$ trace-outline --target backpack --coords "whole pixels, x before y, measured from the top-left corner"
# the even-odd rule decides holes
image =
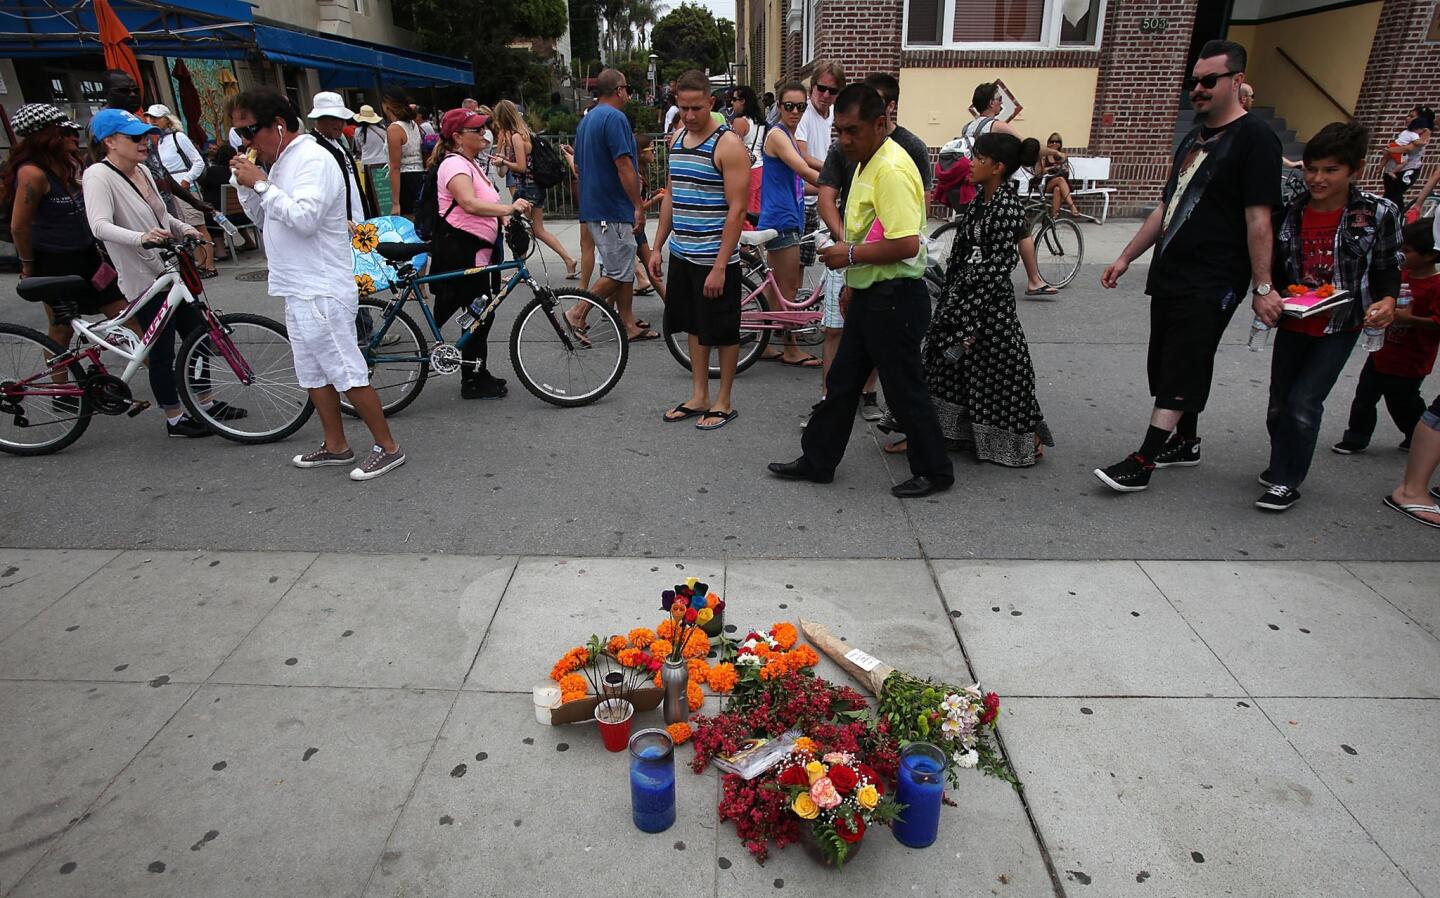
[[[453,197],[449,206],[442,215],[439,209],[438,186],[438,174],[440,166],[446,160],[442,159],[425,170],[419,197],[415,210],[414,223],[416,232],[422,241],[430,241],[435,238],[442,222],[446,221],[457,204]]]
[[[930,197],[932,202],[945,205],[957,210],[973,200],[979,190],[970,182],[971,162],[976,138],[986,131],[986,124],[994,121],[993,117],[981,117],[963,130],[961,135],[946,143],[939,152],[934,181]]]
[[[543,190],[553,188],[566,179],[567,169],[558,152],[549,141],[537,135],[532,135],[531,148],[528,161],[530,177],[534,184]]]
[[[438,144],[440,139],[439,135],[434,133],[424,133],[421,138],[421,148],[422,158],[428,159],[434,149]]]

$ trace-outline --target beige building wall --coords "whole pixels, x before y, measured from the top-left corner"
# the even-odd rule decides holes
[[[899,123],[920,136],[929,146],[938,147],[960,134],[961,130],[972,118],[968,108],[973,89],[983,81],[998,79],[1003,82],[1022,107],[1019,115],[1011,123],[1023,137],[1034,137],[1042,141],[1051,133],[1059,131],[1068,147],[1088,146],[1099,68],[901,68],[900,77],[901,97],[898,116]]]
[[[414,33],[394,26],[390,0],[362,0],[363,12],[354,10],[354,0],[333,3],[316,0],[257,0],[256,17],[311,31],[330,33],[403,49],[414,47]],[[322,12],[322,7],[330,7]]]
[[[783,67],[782,58],[782,48],[785,37],[784,30],[785,28],[781,0],[765,0],[765,11],[767,30],[765,53],[765,68],[767,83],[763,85],[766,90],[773,90],[778,87],[782,80]]]
[[[1227,37],[1245,46],[1249,54],[1247,78],[1256,91],[1258,105],[1274,107],[1300,140],[1307,140],[1323,126],[1345,116],[1277,52],[1282,48],[1352,114],[1355,110],[1383,3],[1373,2],[1255,25],[1231,25]]]

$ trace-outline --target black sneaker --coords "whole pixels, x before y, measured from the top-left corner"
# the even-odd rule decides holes
[[[502,398],[508,394],[508,388],[503,380],[487,376],[483,373],[470,380],[462,382],[461,389],[462,399],[473,399],[494,400]]]
[[[1367,446],[1363,444],[1348,440],[1343,440],[1332,445],[1332,452],[1343,455],[1347,455],[1356,454],[1363,451]]]
[[[875,422],[881,420],[885,415],[878,401],[877,392],[863,392],[861,399],[860,416],[865,422]]]
[[[1142,491],[1148,487],[1155,465],[1144,460],[1139,454],[1132,454],[1122,461],[1103,469],[1096,469],[1092,472],[1106,485],[1117,492],[1131,492]]]
[[[248,416],[248,410],[230,404],[216,399],[206,411],[207,415],[218,421],[231,421],[243,419]]]
[[[1198,466],[1200,462],[1200,438],[1186,439],[1173,436],[1166,444],[1154,459],[1154,468],[1164,468],[1178,466]]]
[[[1277,484],[1272,486],[1254,503],[1257,508],[1270,511],[1281,512],[1287,510],[1297,502],[1301,494],[1296,490],[1289,487]]]
[[[168,436],[178,438],[192,438],[207,437],[212,435],[212,431],[206,426],[187,415],[183,415],[180,420],[174,423],[167,422],[166,426]]]

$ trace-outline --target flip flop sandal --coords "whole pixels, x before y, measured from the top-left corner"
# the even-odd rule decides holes
[[[659,339],[659,334],[652,330],[645,330],[645,331],[627,338],[628,342],[633,343]]]
[[[1402,505],[1394,500],[1391,496],[1387,495],[1382,500],[1386,506],[1400,512],[1415,521],[1425,526],[1436,529],[1440,529],[1440,523],[1430,521],[1420,517],[1418,513],[1427,513],[1440,515],[1440,504],[1433,505],[1407,504]]]
[[[808,354],[804,359],[796,361],[791,361],[783,360],[783,353],[781,357],[782,364],[793,367],[812,368],[818,368],[823,367],[823,361],[817,357]]]
[[[906,453],[908,450],[908,440],[899,440],[885,445],[882,450],[888,454],[897,455]]]
[[[1044,296],[1051,296],[1058,295],[1058,291],[1053,287],[1046,285],[1039,288],[1028,289],[1024,292],[1027,297]]]
[[[706,414],[706,408],[696,409],[681,404],[662,414],[662,420],[668,423],[675,423]],[[680,417],[670,417],[678,412]]]
[[[649,322],[637,319],[636,324],[637,328],[644,330],[648,330],[651,326]]]
[[[654,286],[647,286],[647,287],[634,290],[634,295],[641,296],[650,295],[654,293]]]
[[[703,415],[704,418],[716,418],[721,419],[716,423],[707,424],[702,421],[696,423],[696,428],[700,430],[716,430],[724,426],[734,419],[738,416],[738,412],[734,410],[727,413],[713,410],[708,410]]]
[[[580,266],[577,264],[573,270],[567,268],[564,278],[566,280],[578,280],[580,276]]]

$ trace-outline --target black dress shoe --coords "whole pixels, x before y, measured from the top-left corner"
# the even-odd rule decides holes
[[[923,497],[950,489],[953,484],[953,479],[941,479],[920,475],[892,487],[892,494],[897,497],[904,498],[916,498]]]
[[[768,470],[773,474],[783,479],[808,481],[821,484],[832,483],[834,476],[833,472],[823,473],[815,471],[803,457],[792,462],[786,463],[775,462],[768,465]]]

